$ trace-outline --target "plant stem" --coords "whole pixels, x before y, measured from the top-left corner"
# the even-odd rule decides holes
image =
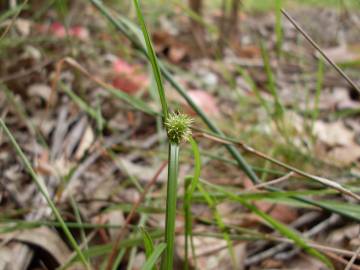
[[[179,145],[177,144],[169,143],[169,154],[168,161],[169,159],[168,174],[167,192],[166,211],[165,239],[167,245],[165,251],[165,256],[163,256],[161,266],[161,270],[168,270],[173,269],[174,246],[175,232],[176,209],[177,189],[177,183],[179,163]]]

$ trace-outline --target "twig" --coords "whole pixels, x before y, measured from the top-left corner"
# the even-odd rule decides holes
[[[359,93],[360,93],[360,88],[352,80],[348,75],[346,75],[344,71],[332,60],[331,59],[321,48],[305,31],[295,20],[295,19],[290,16],[284,9],[281,9],[282,14],[290,21],[293,25],[304,37],[327,61],[350,85]]]
[[[114,242],[112,250],[109,256],[108,264],[107,265],[107,269],[111,269],[111,267],[113,264],[117,254],[119,250],[120,243],[124,235],[129,224],[136,212],[136,210],[143,201],[151,187],[153,186],[161,173],[166,166],[167,164],[167,160],[162,163],[160,167],[150,181],[149,181],[140,197],[137,201],[133,206],[130,212],[125,221],[124,225],[118,234],[115,241]]]
[[[347,265],[346,264],[346,268],[343,270],[351,270],[353,266],[355,261],[358,257],[360,254],[360,247],[358,247],[358,248]]]
[[[20,7],[18,12],[14,15],[10,23],[6,28],[2,34],[0,38],[0,41],[5,37],[15,23],[16,21],[16,20],[20,14],[24,6],[27,4],[28,0],[24,0],[24,1],[21,5],[21,7]]]
[[[293,173],[292,171],[287,174],[279,178],[266,182],[253,186],[247,189],[247,191],[255,190],[258,189],[266,187],[272,185],[277,184],[279,183],[287,180],[294,175],[294,171]]]
[[[354,254],[346,266],[347,267],[343,270],[351,270],[353,265],[354,265],[355,260],[356,260],[360,253],[360,246],[359,246]]]
[[[324,251],[325,254],[330,258],[331,258],[344,265],[347,265],[347,260],[340,256],[334,253],[330,252],[328,252]],[[355,265],[352,265],[352,266],[351,270],[360,270],[360,267]],[[355,253],[354,254],[355,256]]]

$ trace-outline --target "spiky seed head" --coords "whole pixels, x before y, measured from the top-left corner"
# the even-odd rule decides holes
[[[170,113],[166,121],[165,120],[165,125],[167,132],[168,138],[171,143],[179,144],[183,141],[187,141],[190,139],[191,135],[191,129],[190,129],[192,122],[193,124],[193,119],[188,116],[188,115],[181,113]]]

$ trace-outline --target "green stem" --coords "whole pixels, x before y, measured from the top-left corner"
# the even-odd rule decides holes
[[[171,143],[169,145],[169,154],[168,177],[167,192],[166,213],[165,236],[165,241],[167,245],[165,251],[165,256],[163,256],[161,266],[161,270],[168,270],[173,269],[173,265],[175,232],[176,209],[177,189],[177,183],[179,163],[179,145]]]

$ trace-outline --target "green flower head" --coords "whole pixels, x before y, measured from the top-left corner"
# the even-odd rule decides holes
[[[191,129],[190,129],[192,122],[193,124],[193,119],[188,116],[188,115],[180,113],[171,113],[165,122],[165,126],[167,131],[168,138],[171,143],[179,144],[183,141],[187,141],[190,139],[191,135]]]

